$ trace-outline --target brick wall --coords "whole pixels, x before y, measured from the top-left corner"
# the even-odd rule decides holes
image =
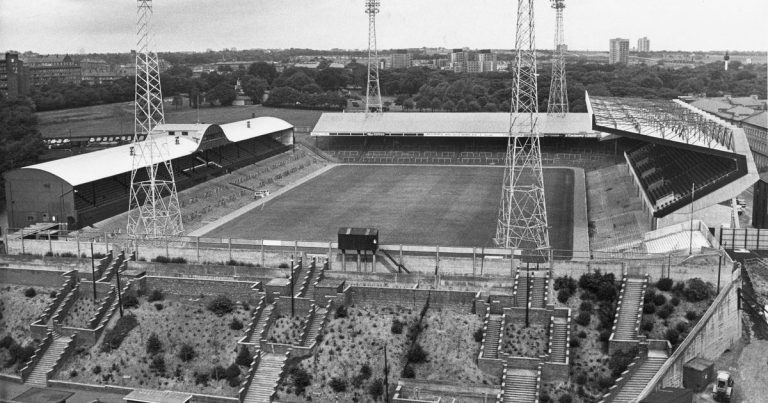
[[[260,298],[259,292],[251,288],[256,284],[248,282],[217,280],[189,279],[174,277],[146,276],[143,285],[142,291],[147,292],[156,289],[160,289],[167,293],[175,295],[192,297],[202,295],[227,295],[231,300],[246,301],[251,304],[257,303]]]
[[[423,306],[429,294],[431,307],[441,308],[446,307],[464,309],[471,313],[476,293],[474,292],[434,290],[416,289],[406,289],[371,287],[363,287],[351,286],[347,292],[349,296],[348,303],[352,304],[377,303],[393,305],[412,306],[417,309]]]
[[[62,285],[63,277],[63,271],[27,269],[21,269],[13,267],[0,267],[0,284],[12,284],[45,287],[53,287],[57,288]]]

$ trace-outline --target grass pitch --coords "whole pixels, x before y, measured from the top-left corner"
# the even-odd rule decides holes
[[[266,202],[265,206],[251,211],[241,217],[210,232],[206,237],[319,241],[336,241],[338,227],[373,227],[379,229],[381,244],[391,244],[493,247],[503,174],[501,167],[360,165],[342,165],[333,168],[320,176]],[[545,190],[550,231],[550,241],[554,249],[572,249],[573,225],[573,170],[552,168],[544,170]]]

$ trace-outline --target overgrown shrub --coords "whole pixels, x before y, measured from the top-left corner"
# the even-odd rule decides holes
[[[187,344],[183,344],[179,350],[178,355],[179,359],[180,359],[185,362],[187,362],[193,359],[196,355],[196,353],[194,349],[191,345]]]
[[[643,301],[644,303],[648,303],[652,302],[656,294],[655,290],[651,289],[648,289],[645,294],[644,297]]]
[[[153,355],[157,354],[162,351],[162,343],[159,338],[157,334],[153,332],[147,340],[146,345],[146,353]]]
[[[37,294],[35,289],[30,287],[30,288],[25,289],[24,293],[25,297],[30,298],[32,298],[36,296],[36,294]]]
[[[585,331],[581,330],[577,335],[579,338],[583,338],[582,339],[587,337],[587,335]]]
[[[562,394],[558,400],[558,403],[572,403],[573,400],[570,394],[564,394],[563,396]]]
[[[162,311],[160,310],[164,309],[164,305],[161,303],[155,303],[154,306],[157,311]]]
[[[415,377],[415,373],[413,369],[410,365],[406,365],[403,369],[401,375],[402,378],[413,378]]]
[[[57,292],[58,291],[53,290],[55,291],[51,291],[49,295],[50,298],[54,298],[58,295]]]
[[[615,276],[611,273],[602,274],[599,269],[592,273],[587,273],[581,276],[578,283],[581,288],[594,294],[598,300],[611,302],[615,300],[618,293],[615,280]]]
[[[186,259],[182,257],[175,257],[170,259],[170,263],[174,263],[181,264],[187,263]]]
[[[563,289],[569,290],[570,294],[574,294],[577,288],[577,284],[576,280],[569,276],[562,276],[555,279],[554,284],[554,290],[557,291]]]
[[[634,347],[628,351],[616,351],[611,357],[608,364],[609,369],[611,369],[613,378],[618,378],[627,368],[630,363],[637,357],[638,353],[638,347]]]
[[[394,334],[401,334],[403,329],[404,324],[400,321],[397,319],[393,319],[393,321],[391,327],[391,332]]]
[[[151,259],[152,262],[163,263],[170,263],[170,259],[168,257],[164,256],[158,256],[155,258]]]
[[[597,315],[599,320],[599,329],[611,329],[615,318],[615,310],[613,302],[604,301],[600,301],[598,307],[597,311]]]
[[[482,342],[483,336],[483,327],[478,327],[474,333],[473,336],[475,341],[478,342]]]
[[[92,368],[92,373],[97,375],[101,373],[102,371],[102,369],[100,365],[97,365]]]
[[[670,299],[670,304],[674,306],[679,306],[680,302],[681,302],[680,299],[676,296],[675,296]]]
[[[35,350],[32,344],[30,344],[23,346],[15,342],[9,346],[8,351],[10,358],[5,362],[5,366],[10,366],[15,363],[19,369],[34,355]]]
[[[656,306],[655,304],[651,302],[648,302],[643,305],[643,313],[646,314],[652,314],[656,312]]]
[[[579,310],[583,312],[586,312],[591,313],[593,310],[593,304],[589,301],[583,301],[580,305]]]
[[[337,377],[333,377],[329,382],[329,385],[334,392],[337,393],[345,392],[347,388],[347,384],[346,380]]]
[[[690,321],[695,321],[698,317],[697,313],[694,311],[687,311],[685,315],[685,318]]]
[[[421,363],[425,362],[427,358],[427,354],[419,343],[415,343],[408,353],[407,356],[407,361],[410,363]]]
[[[211,369],[210,374],[211,379],[212,379],[217,381],[225,378],[226,376],[226,370],[223,366],[219,365],[216,365]]]
[[[335,314],[335,318],[346,318],[348,314],[348,312],[346,306],[342,305],[339,305],[336,309]]]
[[[134,290],[130,290],[122,295],[122,300],[123,308],[137,308],[139,305],[139,300],[137,295]]]
[[[667,299],[664,294],[656,294],[653,299],[653,303],[657,306],[661,306],[667,303]]]
[[[16,344],[16,341],[9,335],[7,335],[0,339],[0,348],[4,348],[9,349],[11,345]]]
[[[584,327],[588,326],[591,320],[591,316],[589,313],[585,312],[580,312],[576,317],[574,320],[575,323]]]
[[[706,299],[710,296],[710,290],[707,284],[702,280],[698,278],[688,280],[687,286],[683,292],[683,297],[690,302],[697,302],[702,301]]]
[[[680,333],[675,329],[673,328],[669,328],[665,333],[665,337],[672,345],[676,344],[679,340]]]
[[[685,283],[681,281],[677,282],[676,282],[672,289],[672,292],[676,295],[681,296],[683,293],[685,289]]]
[[[366,380],[370,378],[372,374],[372,370],[369,364],[365,363],[361,366],[359,375],[361,378]]]
[[[289,372],[294,389],[297,396],[303,394],[307,386],[311,385],[311,376],[307,371],[300,367],[293,367]]]
[[[598,378],[598,385],[602,391],[610,388],[614,384],[614,380],[611,378],[607,376],[602,376]]]
[[[602,330],[599,335],[598,341],[605,343],[609,342],[610,337],[611,333],[611,330]]]
[[[567,301],[571,298],[572,294],[569,289],[560,289],[558,292],[557,297],[558,301],[563,304],[567,303]]]
[[[238,320],[237,318],[233,318],[229,325],[229,328],[233,330],[239,330],[243,329],[244,325],[243,325],[242,321]]]
[[[159,354],[153,357],[149,367],[150,370],[156,374],[161,376],[165,375],[166,367],[165,361],[163,355]]]
[[[148,302],[153,302],[160,301],[164,300],[164,296],[162,292],[162,290],[156,289],[151,291],[147,299]]]
[[[219,295],[209,302],[206,308],[219,316],[232,312],[234,308],[234,304],[228,297],[223,295]]]
[[[678,322],[675,326],[675,329],[681,334],[688,332],[689,326],[686,322],[680,321],[682,322]]]
[[[195,385],[199,385],[208,386],[209,378],[210,378],[208,373],[206,372],[199,373],[194,371],[193,376],[195,381]]]
[[[378,401],[384,393],[384,384],[382,379],[377,378],[370,384],[368,388],[368,392],[374,400],[374,401]]]
[[[643,321],[641,325],[641,330],[648,332],[650,332],[652,331],[654,327],[654,323],[650,321]]]
[[[656,286],[659,290],[664,291],[670,291],[672,288],[674,281],[670,278],[661,278],[656,284]]]
[[[250,367],[251,363],[252,363],[252,355],[250,351],[247,346],[242,346],[236,358],[235,362],[239,365]]]
[[[287,263],[280,263],[278,266],[278,268],[284,269],[288,269],[289,268],[289,264]]]
[[[241,373],[240,369],[237,364],[232,364],[226,368],[225,373],[225,377],[229,385],[233,387],[238,386],[240,382],[240,377]]]
[[[656,313],[661,319],[666,319],[673,313],[675,309],[672,305],[668,304],[664,304],[661,308],[660,307]]]
[[[575,382],[579,385],[582,385],[586,384],[587,380],[587,376],[584,372],[580,372],[575,378]]]
[[[138,325],[138,321],[134,315],[128,314],[118,319],[118,320],[114,327],[105,334],[101,349],[105,352],[109,352],[120,347],[121,343],[131,330]]]
[[[569,344],[569,346],[573,348],[577,348],[580,347],[580,339],[577,337],[571,337]]]

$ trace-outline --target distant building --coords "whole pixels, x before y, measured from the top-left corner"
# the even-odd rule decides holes
[[[391,69],[403,69],[408,68],[412,66],[412,54],[405,50],[397,50],[391,57]]]
[[[496,71],[497,69],[497,55],[489,50],[487,49],[477,52],[473,52],[463,49],[454,49],[451,54],[450,61],[450,66],[453,71],[459,73],[478,73]]]
[[[27,69],[19,58],[18,53],[10,52],[5,53],[5,58],[0,60],[0,92],[5,98],[12,99],[28,95],[29,85]]]
[[[566,44],[558,44],[556,50],[559,51],[566,52],[568,49],[568,45]]]
[[[36,86],[44,85],[54,81],[61,83],[67,83],[78,84],[82,80],[81,67],[68,55],[48,55],[44,56],[33,56],[25,59],[24,64],[29,68],[29,81],[31,85]]]
[[[496,71],[497,59],[497,54],[493,53],[488,49],[478,51],[480,52],[477,55],[477,59],[480,65],[480,72],[487,72]]]
[[[638,39],[637,46],[637,52],[644,53],[646,53],[650,51],[650,42],[648,38],[647,37],[643,37],[643,38]]]
[[[100,84],[113,81],[121,77],[117,72],[115,72],[107,62],[101,59],[96,59],[86,58],[79,61],[79,65],[81,70],[81,81],[93,84]]]
[[[621,38],[615,38],[610,40],[609,60],[609,64],[628,64],[629,56],[629,40]]]

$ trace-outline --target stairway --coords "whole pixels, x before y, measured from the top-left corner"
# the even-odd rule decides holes
[[[261,333],[264,329],[266,325],[267,320],[275,306],[271,304],[267,304],[262,311],[258,319],[255,327],[253,332],[248,340],[245,341],[248,343],[258,343],[260,339],[259,338]]]
[[[527,282],[525,273],[521,272],[518,280],[516,292],[514,296],[514,303],[516,307],[524,307],[527,305],[528,297],[528,289],[529,283]],[[529,277],[528,281],[532,280]]]
[[[485,341],[483,347],[482,357],[495,359],[498,358],[498,348],[500,339],[502,315],[490,315],[486,331]]]
[[[631,374],[629,379],[621,388],[617,394],[615,394],[613,399],[608,401],[616,403],[628,403],[636,399],[652,378],[658,371],[667,359],[667,355],[665,351],[655,350],[649,350],[647,359],[641,363],[639,367],[635,372]]]
[[[261,353],[261,358],[243,402],[246,403],[264,403],[271,402],[271,398],[274,393],[278,383],[286,358],[285,354],[279,354]]]
[[[501,401],[505,403],[532,403],[538,400],[537,387],[537,372],[531,370],[511,369],[507,369],[504,381],[504,388]]]
[[[567,324],[565,318],[556,317],[554,320],[553,332],[551,336],[551,355],[550,362],[565,363],[566,361],[566,344],[568,343],[567,336]]]
[[[312,322],[308,326],[307,330],[307,334],[304,342],[304,346],[310,346],[314,342],[316,337],[320,330],[322,324],[327,312],[327,310],[316,305],[315,310],[314,316]]]
[[[316,266],[313,272],[308,284],[303,293],[302,296],[310,299],[314,299],[314,292],[315,284],[320,277],[323,270],[322,264],[318,266]]]
[[[39,362],[35,366],[25,382],[26,385],[47,386],[47,380],[46,373],[51,370],[71,340],[71,337],[54,336],[54,340],[49,347],[43,354]]]
[[[624,293],[613,338],[615,340],[637,340],[636,324],[637,324],[638,311],[643,299],[643,287],[645,280],[641,278],[628,277],[625,281],[624,288]]]
[[[545,296],[547,292],[547,278],[542,276],[540,272],[536,277],[531,277],[531,282],[533,286],[531,293],[531,308],[545,308]]]

